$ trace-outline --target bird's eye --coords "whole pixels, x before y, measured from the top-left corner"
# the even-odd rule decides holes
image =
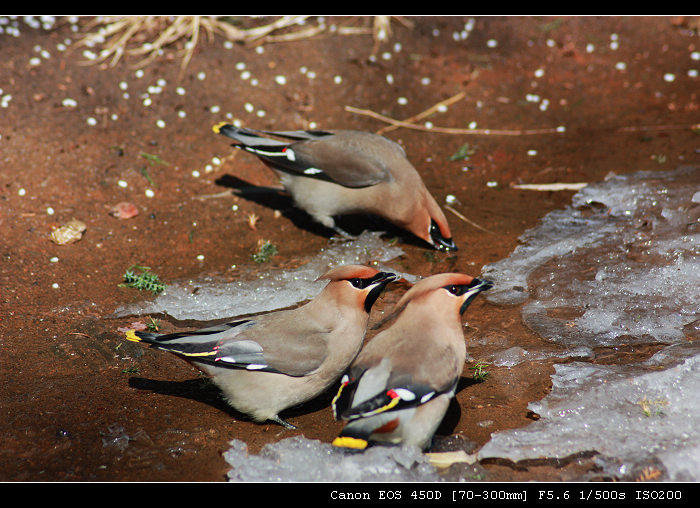
[[[353,279],[348,279],[348,280],[353,286],[357,288],[362,289],[363,285],[363,280],[359,278],[351,278]]]
[[[461,285],[454,284],[452,285],[445,286],[445,287],[450,293],[457,296],[461,296],[465,291],[465,286]]]

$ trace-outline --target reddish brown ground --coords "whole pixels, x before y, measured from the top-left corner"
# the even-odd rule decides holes
[[[374,44],[370,35],[325,35],[295,42],[266,45],[262,55],[241,44],[225,50],[220,39],[201,43],[180,81],[180,59],[170,52],[145,68],[145,77],[136,80],[130,58],[113,67],[82,65],[81,51],[57,52],[55,44],[73,35],[65,24],[49,32],[23,27],[21,37],[1,35],[0,89],[13,97],[0,112],[0,222],[3,236],[0,269],[0,481],[223,481],[228,468],[221,455],[232,438],[242,439],[255,453],[265,444],[298,434],[328,442],[338,431],[325,398],[286,415],[300,431],[250,423],[224,405],[216,392],[185,361],[126,342],[117,329],[132,320],[107,318],[117,307],[149,297],[146,293],[118,286],[127,267],[137,262],[151,267],[166,282],[209,274],[237,277],[260,268],[249,259],[260,238],[274,242],[280,253],[262,269],[297,266],[328,244],[328,240],[284,199],[266,203],[228,194],[208,199],[197,198],[231,191],[237,177],[259,186],[277,183],[255,158],[231,151],[226,140],[212,133],[211,126],[230,112],[250,127],[288,129],[310,126],[378,130],[387,124],[343,109],[350,105],[404,120],[462,91],[466,97],[430,119],[435,126],[465,128],[474,120],[479,128],[520,129],[567,127],[564,133],[513,136],[430,133],[403,128],[385,133],[402,144],[440,203],[451,193],[459,200],[453,208],[493,233],[481,231],[447,211],[460,251],[455,254],[434,253],[403,238],[404,257],[394,262],[395,268],[422,275],[454,270],[478,275],[483,265],[506,257],[517,245],[519,236],[547,212],[568,205],[573,192],[540,192],[512,189],[514,183],[584,182],[601,180],[610,172],[669,169],[698,161],[698,135],[687,126],[698,123],[698,80],[686,72],[700,66],[690,55],[700,47],[693,20],[661,17],[478,18],[467,40],[455,43],[452,33],[462,31],[467,17],[412,18],[413,28],[394,21],[390,41],[380,46],[376,64],[367,61]],[[554,359],[508,369],[492,367],[484,383],[472,383],[470,368],[439,434],[459,436],[465,448],[475,450],[497,431],[519,427],[532,421],[526,405],[548,394]],[[522,326],[518,308],[499,308],[478,298],[466,314],[468,348],[475,361],[518,344],[527,349],[547,346]],[[463,471],[467,480],[571,480],[592,467],[583,459],[566,464],[485,464]],[[51,229],[76,217],[88,228],[79,242],[60,246],[49,241]],[[619,363],[646,357],[650,353],[622,348],[599,352],[599,362]],[[111,206],[124,200],[137,204],[140,215],[120,221],[108,213]],[[138,96],[161,77],[168,83],[146,108]],[[132,438],[125,450],[102,444],[119,427]],[[407,286],[395,283],[376,307],[381,310],[397,300]],[[260,85],[252,87],[233,66],[244,61]],[[474,149],[468,162],[449,159],[466,142]],[[52,57],[30,66],[37,46],[49,50]],[[153,199],[143,195],[149,185],[140,168],[144,167],[157,186]],[[526,99],[531,92],[550,102],[545,111]],[[245,102],[265,111],[263,118],[244,110]],[[225,160],[210,173],[205,169],[215,155]],[[341,18],[333,21],[361,26],[369,20]],[[304,64],[318,75],[313,81],[298,71]],[[157,155],[168,165],[149,162],[141,153]],[[131,98],[123,99],[119,81],[127,81]],[[78,101],[75,109],[61,106],[67,96]],[[162,319],[166,332],[183,325]],[[248,214],[259,216],[255,229],[248,226]],[[273,81],[278,73],[287,76],[286,86]],[[173,92],[177,84],[187,89],[184,97]],[[615,33],[620,48],[610,48]]]

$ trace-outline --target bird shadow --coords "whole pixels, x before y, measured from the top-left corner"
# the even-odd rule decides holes
[[[158,380],[132,376],[129,380],[129,386],[136,389],[148,391],[162,395],[178,397],[203,403],[223,412],[240,421],[253,421],[251,417],[235,409],[227,403],[218,387],[212,383],[209,378],[198,378],[182,381],[176,381]],[[283,419],[293,417],[300,416],[320,411],[329,406],[334,393],[330,390],[303,404],[282,411],[280,415]]]
[[[297,227],[304,230],[329,239],[339,236],[335,230],[323,226],[302,209],[296,206],[292,197],[282,187],[258,186],[233,175],[225,174],[215,180],[216,185],[227,188],[232,189],[233,194],[242,198],[273,210],[277,210]],[[336,225],[344,231],[355,237],[360,235],[365,230],[382,232],[385,238],[400,238],[403,243],[423,247],[433,248],[421,239],[402,229],[381,217],[370,214],[355,213],[334,217]]]
[[[446,436],[454,434],[456,428],[461,416],[462,410],[455,396],[450,401],[448,408],[443,419],[436,432],[439,435]],[[458,393],[468,387],[480,382],[470,378],[461,377],[458,383],[455,393]]]

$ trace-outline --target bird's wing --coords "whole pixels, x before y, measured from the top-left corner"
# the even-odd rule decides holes
[[[385,158],[390,159],[395,156],[404,156],[402,148],[394,142],[380,136],[369,133],[354,131],[326,131],[318,130],[266,131],[238,128],[228,124],[215,125],[215,131],[238,141],[234,146],[252,153],[274,168],[294,175],[330,181],[343,186],[354,188],[371,186],[391,178],[391,174],[385,163]],[[275,139],[269,136],[285,139]]]
[[[303,376],[317,368],[325,359],[327,352],[324,337],[317,333],[311,333],[296,340],[289,337],[283,329],[281,335],[270,331],[270,327],[253,319],[230,322],[217,326],[190,332],[181,332],[162,335],[137,331],[126,333],[129,340],[148,343],[152,347],[174,353],[194,362],[203,363],[219,367],[281,373],[293,376]]]
[[[340,388],[332,404],[336,418],[350,420],[372,416],[386,411],[399,410],[424,404],[441,394],[454,393],[461,374],[449,366],[454,359],[442,357],[448,350],[439,351],[425,351],[423,356],[412,365],[406,365],[406,362],[393,362],[386,357],[364,365],[356,364],[342,378]],[[445,369],[435,369],[434,365],[445,365]]]

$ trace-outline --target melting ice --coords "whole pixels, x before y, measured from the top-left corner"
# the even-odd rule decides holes
[[[595,347],[628,344],[660,344],[667,345],[648,361],[631,365],[608,366],[579,362],[556,366],[552,391],[546,398],[529,406],[541,419],[524,428],[495,434],[479,453],[479,458],[501,457],[513,460],[562,458],[590,452],[608,475],[628,480],[651,463],[665,480],[700,481],[700,398],[700,343],[691,342],[700,335],[700,168],[685,167],[671,172],[639,172],[624,176],[611,175],[603,182],[587,186],[574,196],[571,208],[550,213],[521,239],[523,243],[508,258],[484,268],[483,275],[496,283],[485,297],[496,304],[521,304],[524,323],[546,340],[566,346],[577,356]],[[524,358],[527,352],[508,351],[501,365]]]
[[[272,270],[260,273],[256,277],[230,282],[209,278],[202,280],[178,282],[172,284],[152,302],[144,302],[120,308],[114,313],[114,317],[163,313],[179,320],[189,319],[203,321],[274,310],[290,306],[317,296],[328,281],[315,281],[319,276],[334,267],[347,264],[365,264],[369,262],[384,263],[405,253],[398,247],[389,245],[380,238],[381,233],[365,231],[354,240],[334,244],[322,251],[301,267],[291,270]],[[410,281],[415,279],[409,274],[400,274]]]

